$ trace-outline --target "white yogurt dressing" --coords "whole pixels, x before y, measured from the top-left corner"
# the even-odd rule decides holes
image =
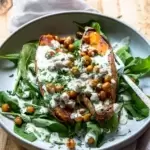
[[[82,88],[86,86],[85,82],[83,80],[79,79],[74,79],[68,83],[68,88],[75,91],[80,92]]]
[[[33,124],[31,123],[27,123],[25,128],[25,132],[28,133],[33,133],[38,139],[43,141],[44,139],[45,141],[46,137],[50,135],[50,133],[47,129],[43,128],[37,127]]]
[[[124,109],[126,108],[123,108],[120,115],[120,120],[119,120],[121,125],[123,125],[127,124],[128,120],[128,115],[126,110]]]
[[[33,75],[30,70],[29,72],[28,70],[27,74],[27,78],[30,79],[28,80],[34,84],[36,84],[36,77],[34,76]]]
[[[96,137],[95,133],[91,132],[88,132],[85,137],[85,143],[88,144],[88,140],[91,138],[95,139],[93,140],[96,141]]]
[[[82,116],[78,111],[73,113],[72,113],[70,117],[72,118],[70,119],[74,119]]]
[[[58,133],[57,132],[53,132],[53,134],[52,132],[49,140],[50,143],[54,143],[57,142],[66,144],[66,143],[68,139],[69,138],[60,138]]]
[[[41,106],[40,110],[38,111],[42,114],[44,114],[48,113],[48,108]]]

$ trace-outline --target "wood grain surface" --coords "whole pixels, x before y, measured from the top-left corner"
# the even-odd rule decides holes
[[[150,0],[87,0],[85,1],[96,9],[100,11],[104,14],[112,17],[117,18],[123,21],[132,26],[137,30],[144,34],[146,38],[150,39]],[[10,136],[2,129],[0,127],[0,150],[26,150],[14,142]],[[7,21],[8,15],[7,13],[0,16],[0,44],[3,40],[7,39],[6,38],[9,34],[7,27]]]

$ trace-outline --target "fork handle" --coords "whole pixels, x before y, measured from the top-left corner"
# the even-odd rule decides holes
[[[150,110],[150,100],[143,92],[131,79],[129,76],[122,74],[124,75],[122,75],[125,80],[135,92],[139,97],[149,108]]]

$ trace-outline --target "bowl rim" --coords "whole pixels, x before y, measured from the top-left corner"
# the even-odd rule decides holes
[[[9,35],[2,43],[0,46],[0,48],[3,47],[8,40],[20,31],[27,27],[29,25],[39,20],[53,16],[58,16],[68,14],[88,14],[105,18],[113,21],[118,22],[118,23],[123,25],[135,32],[139,36],[150,46],[150,43],[146,37],[143,37],[145,36],[130,25],[126,23],[115,18],[113,18],[109,16],[104,15],[100,13],[87,11],[73,10],[74,11],[70,10],[72,11],[62,11],[57,13],[47,14],[34,19],[26,23],[20,27],[14,32]],[[142,134],[139,134],[144,132],[147,128],[150,122],[150,118],[148,116],[147,119],[143,124],[143,125],[139,130],[129,137],[125,138],[123,141],[120,141],[104,149],[107,149],[114,148],[124,143],[124,142],[129,143],[124,145],[126,146],[130,143],[135,140]],[[33,146],[33,147],[41,149],[41,147],[25,139],[24,139],[13,132],[12,132],[6,128],[5,124],[0,120],[0,124],[3,129],[8,133],[25,144],[30,145],[28,146]],[[130,140],[128,139],[132,140],[130,142],[126,142]],[[137,137],[134,139],[132,138]]]

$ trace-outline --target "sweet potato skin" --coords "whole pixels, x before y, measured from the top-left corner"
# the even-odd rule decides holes
[[[56,117],[62,121],[65,122],[72,122],[74,121],[70,118],[71,112],[70,112],[65,109],[58,106],[59,107],[56,107],[52,110],[54,115],[56,116],[54,117]]]
[[[118,80],[117,76],[117,72],[115,64],[114,54],[113,53],[111,49],[111,52],[108,57],[109,63],[111,67],[112,75],[112,80],[116,81],[112,84],[111,93],[112,102],[115,103],[116,101],[117,87],[117,80]]]

